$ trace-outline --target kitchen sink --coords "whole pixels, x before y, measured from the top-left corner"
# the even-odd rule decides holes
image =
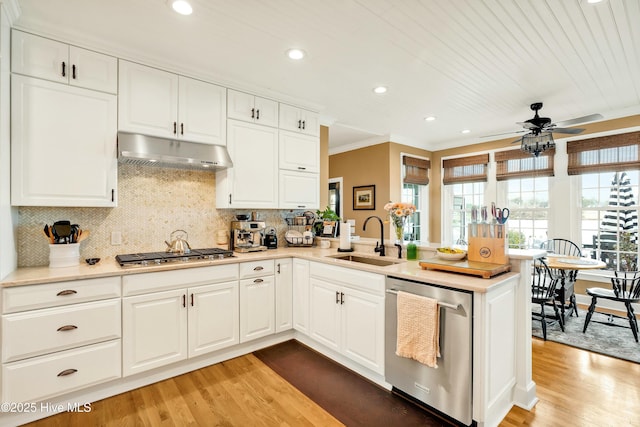
[[[388,266],[397,264],[405,262],[402,260],[393,260],[381,257],[369,257],[354,255],[345,254],[345,255],[339,254],[341,255],[331,255],[326,257],[328,257],[336,259],[366,264],[378,266]]]

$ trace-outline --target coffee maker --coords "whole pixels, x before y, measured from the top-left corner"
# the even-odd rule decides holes
[[[267,248],[264,244],[264,234],[266,226],[265,221],[231,221],[231,236],[229,249],[241,253],[253,252],[266,250]]]

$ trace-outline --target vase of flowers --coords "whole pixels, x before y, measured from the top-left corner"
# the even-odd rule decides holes
[[[394,229],[396,237],[397,242],[402,243],[403,239],[403,234],[404,224],[407,217],[415,213],[416,209],[415,205],[408,203],[399,203],[388,202],[384,207],[385,210],[389,212],[390,222]]]

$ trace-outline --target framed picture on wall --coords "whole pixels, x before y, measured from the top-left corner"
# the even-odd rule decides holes
[[[375,185],[370,185],[364,186],[353,187],[353,210],[375,210]]]

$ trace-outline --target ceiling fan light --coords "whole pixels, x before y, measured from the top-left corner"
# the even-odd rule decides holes
[[[555,148],[555,143],[551,132],[542,132],[538,134],[528,134],[523,136],[521,142],[521,151],[531,154],[536,157],[537,157],[543,152],[547,150]]]

